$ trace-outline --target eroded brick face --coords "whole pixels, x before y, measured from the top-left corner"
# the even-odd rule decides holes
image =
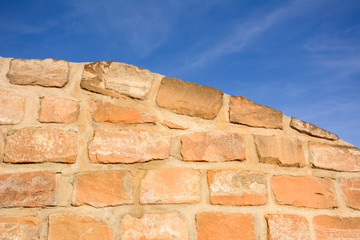
[[[309,224],[306,218],[301,216],[290,214],[270,214],[266,216],[268,228],[268,234],[269,240],[289,240],[287,239],[296,240],[311,240],[310,233]]]
[[[24,97],[20,95],[16,94],[16,92],[7,90],[0,90],[0,125],[7,124],[16,124],[21,122],[24,116],[25,110],[25,97]]]
[[[67,123],[67,124],[76,122],[78,118],[79,112],[79,103],[73,100],[64,98],[54,97],[44,97],[40,99],[39,121],[46,123]]]
[[[37,240],[38,238],[38,219],[35,217],[4,217],[0,216],[0,239],[3,240]]]
[[[346,205],[351,208],[355,209],[360,210],[360,178],[350,178],[348,179],[343,179],[342,190],[346,199]]]
[[[313,217],[313,222],[317,240],[350,239],[360,239],[360,217],[340,217],[334,216],[321,215]]]

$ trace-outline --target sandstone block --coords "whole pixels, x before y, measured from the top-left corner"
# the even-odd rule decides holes
[[[262,205],[266,203],[267,199],[267,190],[266,179],[264,175],[259,173],[249,173],[240,171],[232,170],[220,170],[218,171],[208,171],[208,180],[210,192],[210,200],[211,204],[232,205]]]
[[[96,129],[94,138],[89,144],[88,152],[91,162],[96,163],[127,163],[144,162],[156,159],[164,159],[169,158],[171,138],[170,136],[159,132],[151,131],[117,130],[119,129]]]
[[[254,102],[243,96],[231,96],[229,104],[229,114],[230,122],[255,127],[269,128],[282,129],[282,112],[264,105],[261,105]]]
[[[305,160],[304,153],[301,140],[296,139],[292,139],[280,136],[268,136],[256,135],[255,140],[256,148],[260,163],[265,163],[276,164],[280,166],[291,167],[305,167]]]
[[[175,129],[184,130],[189,128],[183,126],[167,120],[163,120],[163,125],[164,125],[171,129]]]
[[[56,181],[55,174],[47,172],[29,172],[25,173],[3,174],[0,175],[0,207],[35,207],[52,206],[56,205]]]
[[[133,197],[132,193],[133,183],[132,175],[130,171],[99,171],[95,172],[82,173],[76,174],[74,188],[73,205],[82,205],[87,204],[96,207],[103,207],[119,205],[125,204],[129,204],[133,203]]]
[[[179,114],[202,118],[207,119],[214,119],[217,115],[222,105],[222,98],[223,94],[220,90],[210,87],[191,82],[182,81],[178,79],[174,78],[164,77],[161,82],[161,84],[157,96],[156,103],[161,107],[169,109]]]
[[[156,117],[143,114],[138,111],[138,110],[130,108],[126,108],[107,102],[102,101],[92,102],[92,106],[95,110],[92,113],[92,117],[94,121],[105,124],[109,123],[120,124],[125,124],[146,123],[153,123],[156,121]]]
[[[97,62],[85,64],[80,85],[84,89],[101,94],[116,97],[121,97],[125,95],[135,98],[144,99],[150,91],[154,77],[150,71],[136,66],[114,61],[99,61]]]
[[[95,219],[89,216],[81,216],[70,214],[52,214],[49,218],[48,240],[67,240],[71,239],[92,240],[112,240],[112,231],[110,227],[106,224]]]
[[[21,122],[24,116],[25,108],[25,97],[19,95],[12,91],[4,90],[0,90],[0,125],[5,124],[16,124]]]
[[[41,106],[39,112],[39,121],[45,123],[67,123],[67,124],[76,122],[78,118],[79,112],[79,103],[70,99],[55,97],[44,97],[40,99],[40,104]]]
[[[189,239],[189,235],[186,220],[182,217],[175,213],[160,213],[158,214],[144,214],[142,217],[138,218],[127,215],[121,219],[121,240],[145,240],[147,239],[152,240],[162,239],[171,240],[185,240]]]
[[[268,228],[268,234],[269,240],[289,240],[287,239],[296,240],[309,240],[311,239],[310,235],[309,224],[305,217],[291,214],[270,214],[266,216]]]
[[[58,129],[50,127],[26,127],[17,131],[12,135],[7,137],[6,140],[4,162],[17,163],[32,163],[49,162],[72,163],[76,162],[77,151],[76,147],[77,143],[77,134],[67,130]]]
[[[184,161],[198,161],[219,162],[235,160],[244,160],[246,156],[245,149],[244,139],[242,135],[237,133],[219,132],[199,132],[195,133],[183,135],[181,139],[181,154]]]
[[[38,219],[34,217],[1,217],[0,215],[0,239],[3,240],[37,240],[38,238],[37,231],[38,233]]]
[[[45,87],[62,87],[66,85],[68,81],[68,73],[69,71],[68,62],[63,60],[45,59],[13,59],[10,65],[10,69],[7,76],[12,84],[25,85],[37,85]]]
[[[297,207],[324,208],[332,208],[337,207],[337,202],[336,204],[334,189],[332,181],[328,179],[319,178],[315,177],[304,177],[282,176],[276,176],[271,179],[272,189],[277,203],[281,205],[291,205]]]
[[[141,184],[140,203],[145,204],[160,204],[165,203],[169,204],[180,203],[195,203],[200,201],[200,171],[192,169],[176,168],[170,169],[161,169],[149,170],[144,178],[142,179]]]
[[[315,229],[316,235],[316,239],[319,240],[352,239],[360,239],[360,217],[340,217],[334,216],[320,215],[313,218],[313,224]]]
[[[257,239],[254,233],[254,217],[250,214],[233,213],[217,212],[205,212],[196,214],[197,240],[217,240],[221,239],[232,240],[253,240]]]
[[[302,133],[308,134],[308,135],[331,140],[337,140],[339,139],[337,135],[326,130],[318,127],[317,126],[307,122],[305,122],[294,117],[291,118],[290,127],[291,127]]]
[[[314,167],[331,170],[340,171],[356,172],[360,171],[360,150],[356,148],[347,147],[343,146],[337,146],[325,144],[310,143],[310,160]]]
[[[343,182],[342,186],[342,190],[345,196],[346,200],[346,205],[351,208],[355,209],[360,210],[360,178],[351,178],[347,179],[344,179]]]

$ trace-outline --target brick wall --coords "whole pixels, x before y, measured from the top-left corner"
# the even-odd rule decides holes
[[[52,59],[32,60],[0,58],[0,239],[48,239],[52,240],[85,239],[123,240],[194,239],[202,240],[269,239],[360,239],[360,150],[340,139],[337,135],[295,118],[286,117],[282,112],[254,102],[242,96],[229,96],[214,88],[163,76],[135,66],[117,62],[75,63]]]

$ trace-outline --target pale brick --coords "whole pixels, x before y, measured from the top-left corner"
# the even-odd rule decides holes
[[[316,234],[316,240],[341,240],[345,239],[354,240],[360,239],[360,217],[340,217],[334,216],[321,215],[313,217],[313,223]]]
[[[305,122],[294,117],[291,118],[290,127],[291,127],[302,133],[308,134],[308,135],[331,140],[337,140],[339,139],[337,135],[326,130],[318,127],[317,126],[307,122]]]
[[[163,126],[164,125],[171,129],[175,129],[184,130],[189,128],[183,126],[167,120],[163,120],[162,124],[163,122]]]
[[[360,210],[360,178],[350,178],[348,179],[343,179],[342,190],[346,199],[346,205],[351,208],[355,209]]]
[[[39,121],[45,123],[73,123],[77,121],[79,113],[79,103],[70,99],[55,97],[44,97],[40,99]]]
[[[19,123],[23,120],[25,111],[25,97],[19,95],[12,91],[4,90],[0,90],[0,125],[3,124],[15,124]]]
[[[307,219],[301,216],[290,214],[270,214],[266,216],[268,228],[268,236],[269,240],[311,240],[310,233],[309,224]]]
[[[34,217],[4,217],[0,216],[0,239],[3,240],[38,240],[38,219]]]

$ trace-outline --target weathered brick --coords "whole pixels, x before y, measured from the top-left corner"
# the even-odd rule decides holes
[[[72,214],[52,214],[49,218],[48,240],[67,240],[71,239],[92,240],[112,240],[112,231],[110,227],[106,224],[95,219],[89,216],[80,216]]]
[[[360,178],[351,178],[347,179],[343,179],[342,190],[345,196],[346,200],[346,205],[351,208],[355,209],[360,210]]]
[[[180,203],[195,203],[200,201],[200,171],[192,169],[176,168],[171,169],[161,169],[149,170],[146,175],[141,182],[141,192],[140,203],[145,204]]]
[[[268,228],[268,236],[269,240],[309,240],[311,239],[310,235],[309,224],[306,218],[297,215],[289,214],[270,214],[266,216]]]
[[[125,204],[129,204],[133,203],[133,198],[132,194],[133,182],[131,172],[127,171],[98,171],[96,172],[80,173],[75,176],[74,188],[73,205],[82,205],[87,204],[96,207],[102,207],[120,205]]]
[[[22,121],[23,117],[24,117],[25,105],[25,97],[19,95],[12,91],[4,90],[0,90],[0,125],[3,124],[16,124]]]
[[[135,98],[144,99],[150,91],[154,77],[153,73],[145,69],[136,66],[114,61],[100,61],[92,63],[85,64],[82,79],[80,84],[82,88],[90,91],[114,97],[121,97],[125,95]]]
[[[45,59],[13,59],[10,65],[10,69],[7,76],[12,84],[25,85],[38,85],[46,87],[62,87],[66,85],[68,81],[68,62],[63,60]]]
[[[313,223],[316,234],[316,240],[326,240],[349,239],[353,240],[360,239],[360,217],[341,217],[322,215],[313,217]]]
[[[4,162],[19,163],[61,162],[62,163],[73,163],[76,161],[77,151],[76,147],[77,143],[77,134],[71,131],[48,127],[26,127],[17,131],[12,135],[7,137],[6,140]]]
[[[108,129],[96,129],[94,139],[90,142],[88,151],[91,162],[96,163],[127,163],[144,162],[156,159],[164,159],[169,158],[171,137],[162,133],[153,131],[138,131],[130,130]]]
[[[161,84],[157,95],[156,102],[160,107],[166,108],[172,110],[177,113],[185,115],[207,119],[214,119],[217,115],[222,105],[222,98],[223,94],[220,90],[210,87],[191,82],[182,81],[178,79],[174,78],[164,77],[161,82]]]
[[[274,176],[271,181],[272,189],[277,203],[283,205],[290,205],[298,207],[323,208],[333,208],[337,206],[336,202],[335,197],[334,189],[332,181],[328,179],[319,178],[315,177],[304,177],[282,176]]]
[[[232,240],[255,240],[256,237],[254,233],[254,217],[250,214],[235,213],[215,212],[205,212],[196,214],[197,240],[217,240],[221,239]]]
[[[38,219],[34,217],[4,217],[0,216],[0,239],[3,240],[37,240],[38,238]]]
[[[339,139],[337,135],[326,130],[318,127],[317,126],[307,122],[305,122],[294,117],[291,118],[290,127],[291,127],[302,133],[308,134],[308,135],[331,140],[337,140]]]
[[[250,173],[237,170],[220,170],[216,171],[208,171],[208,180],[210,192],[210,201],[212,204],[231,205],[262,205],[266,203],[267,199],[267,192],[266,179],[264,175],[259,173]]]
[[[282,112],[264,105],[261,105],[254,102],[243,96],[231,96],[229,104],[229,116],[230,122],[235,123],[241,124],[254,127],[273,128],[278,129],[283,129],[282,122]]]
[[[278,136],[267,136],[257,135],[255,137],[255,141],[257,153],[260,162],[263,163],[277,164],[278,165],[288,167],[305,167],[305,160],[304,153],[301,140],[295,139],[291,139],[286,137]]]
[[[242,135],[237,133],[217,132],[196,132],[198,133],[187,134],[182,137],[181,142],[181,154],[184,161],[200,161],[219,162],[235,160],[245,160],[245,148],[244,139]]]
[[[77,121],[79,113],[79,103],[70,99],[55,97],[44,97],[40,99],[39,121],[45,123],[73,123]]]
[[[0,207],[31,207],[52,206],[56,205],[56,181],[55,174],[47,172],[29,172],[25,173],[3,174],[0,175]]]
[[[171,129],[175,129],[184,130],[189,128],[183,126],[167,120],[163,120],[163,125],[164,125]]]
[[[160,240],[164,239],[169,240],[185,240],[189,239],[189,235],[186,220],[177,213],[161,213],[155,214],[144,214],[139,218],[133,217],[129,215],[124,216],[121,220],[121,240]]]
[[[354,147],[338,146],[330,145],[326,144],[310,143],[310,160],[314,167],[331,170],[340,171],[344,171],[355,172],[360,171],[360,150]]]
[[[102,101],[98,101],[91,104],[94,109],[95,109],[92,113],[92,117],[94,121],[105,124],[109,123],[120,124],[125,124],[146,123],[153,123],[157,120],[155,116],[146,115],[139,112],[138,110],[130,108],[126,108],[107,102]]]

